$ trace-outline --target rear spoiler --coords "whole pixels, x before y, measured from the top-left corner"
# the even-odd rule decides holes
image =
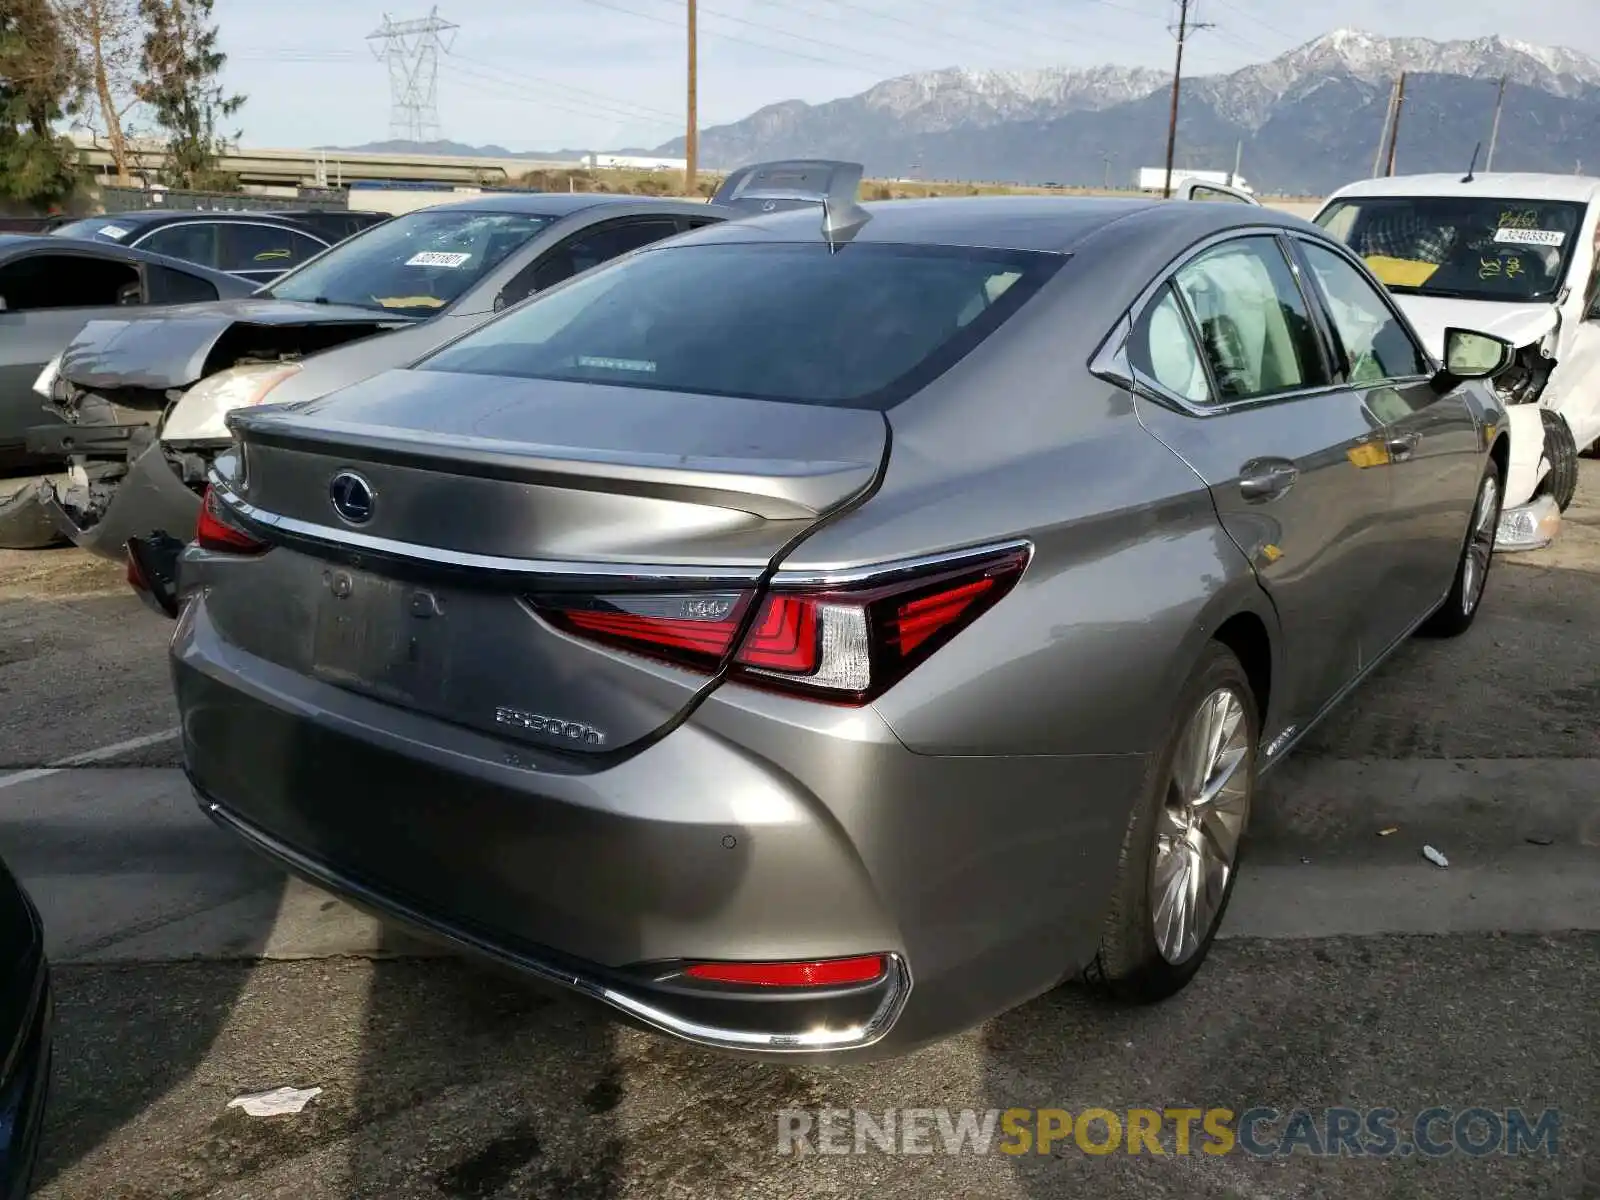
[[[829,160],[783,160],[743,166],[728,174],[710,202],[749,212],[766,213],[818,205],[824,209],[823,234],[831,241],[855,232],[871,218],[857,203],[863,164]]]

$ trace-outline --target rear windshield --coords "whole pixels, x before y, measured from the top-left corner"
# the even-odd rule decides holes
[[[1063,256],[1016,251],[858,243],[850,245],[710,243],[657,248],[624,258],[528,302],[427,359],[419,369],[605,384],[845,407],[888,408],[944,372],[1015,312],[1064,261]]]
[[[450,304],[498,264],[533,238],[552,219],[546,216],[444,208],[418,210],[376,226],[333,247],[274,283],[264,294],[280,299],[366,307],[420,317],[432,316]]]

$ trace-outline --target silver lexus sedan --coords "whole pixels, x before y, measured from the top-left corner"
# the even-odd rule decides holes
[[[826,179],[810,202],[646,247],[550,290],[412,365],[313,401],[238,412],[180,572],[182,604],[171,649],[188,772],[204,810],[301,876],[389,917],[596,998],[634,1021],[706,1045],[759,1054],[888,1055],[955,1033],[1077,976],[1135,1002],[1171,996],[1200,968],[1227,906],[1258,779],[1411,633],[1462,634],[1484,595],[1507,458],[1502,409],[1484,383],[1511,360],[1506,342],[1458,329],[1436,363],[1360,260],[1306,221],[1247,205],[1018,197],[859,204]]]

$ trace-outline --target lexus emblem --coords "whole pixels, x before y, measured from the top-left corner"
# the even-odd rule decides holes
[[[375,494],[370,484],[359,474],[349,471],[342,471],[334,476],[329,485],[329,491],[332,507],[339,518],[349,524],[360,525],[367,523],[372,517],[375,504]]]

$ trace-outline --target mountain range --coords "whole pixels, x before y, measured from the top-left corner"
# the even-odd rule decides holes
[[[1408,73],[1395,162],[1397,171],[1466,170],[1476,145],[1488,142],[1499,79],[1508,80],[1494,163],[1496,169],[1571,172],[1584,163],[1600,172],[1600,61],[1574,50],[1542,47],[1499,37],[1450,42],[1386,37],[1344,28],[1267,61],[1227,74],[1184,78],[1177,140],[1179,166],[1227,170],[1242,150],[1242,173],[1258,191],[1317,195],[1371,172],[1396,75]],[[872,177],[1128,186],[1136,169],[1164,163],[1171,75],[1151,69],[1102,66],[1084,70],[979,71],[954,68],[893,78],[854,96],[815,105],[793,100],[766,106],[741,121],[700,131],[700,162],[712,170],[772,158],[821,157],[860,161]],[[682,156],[682,138],[636,153]]]

